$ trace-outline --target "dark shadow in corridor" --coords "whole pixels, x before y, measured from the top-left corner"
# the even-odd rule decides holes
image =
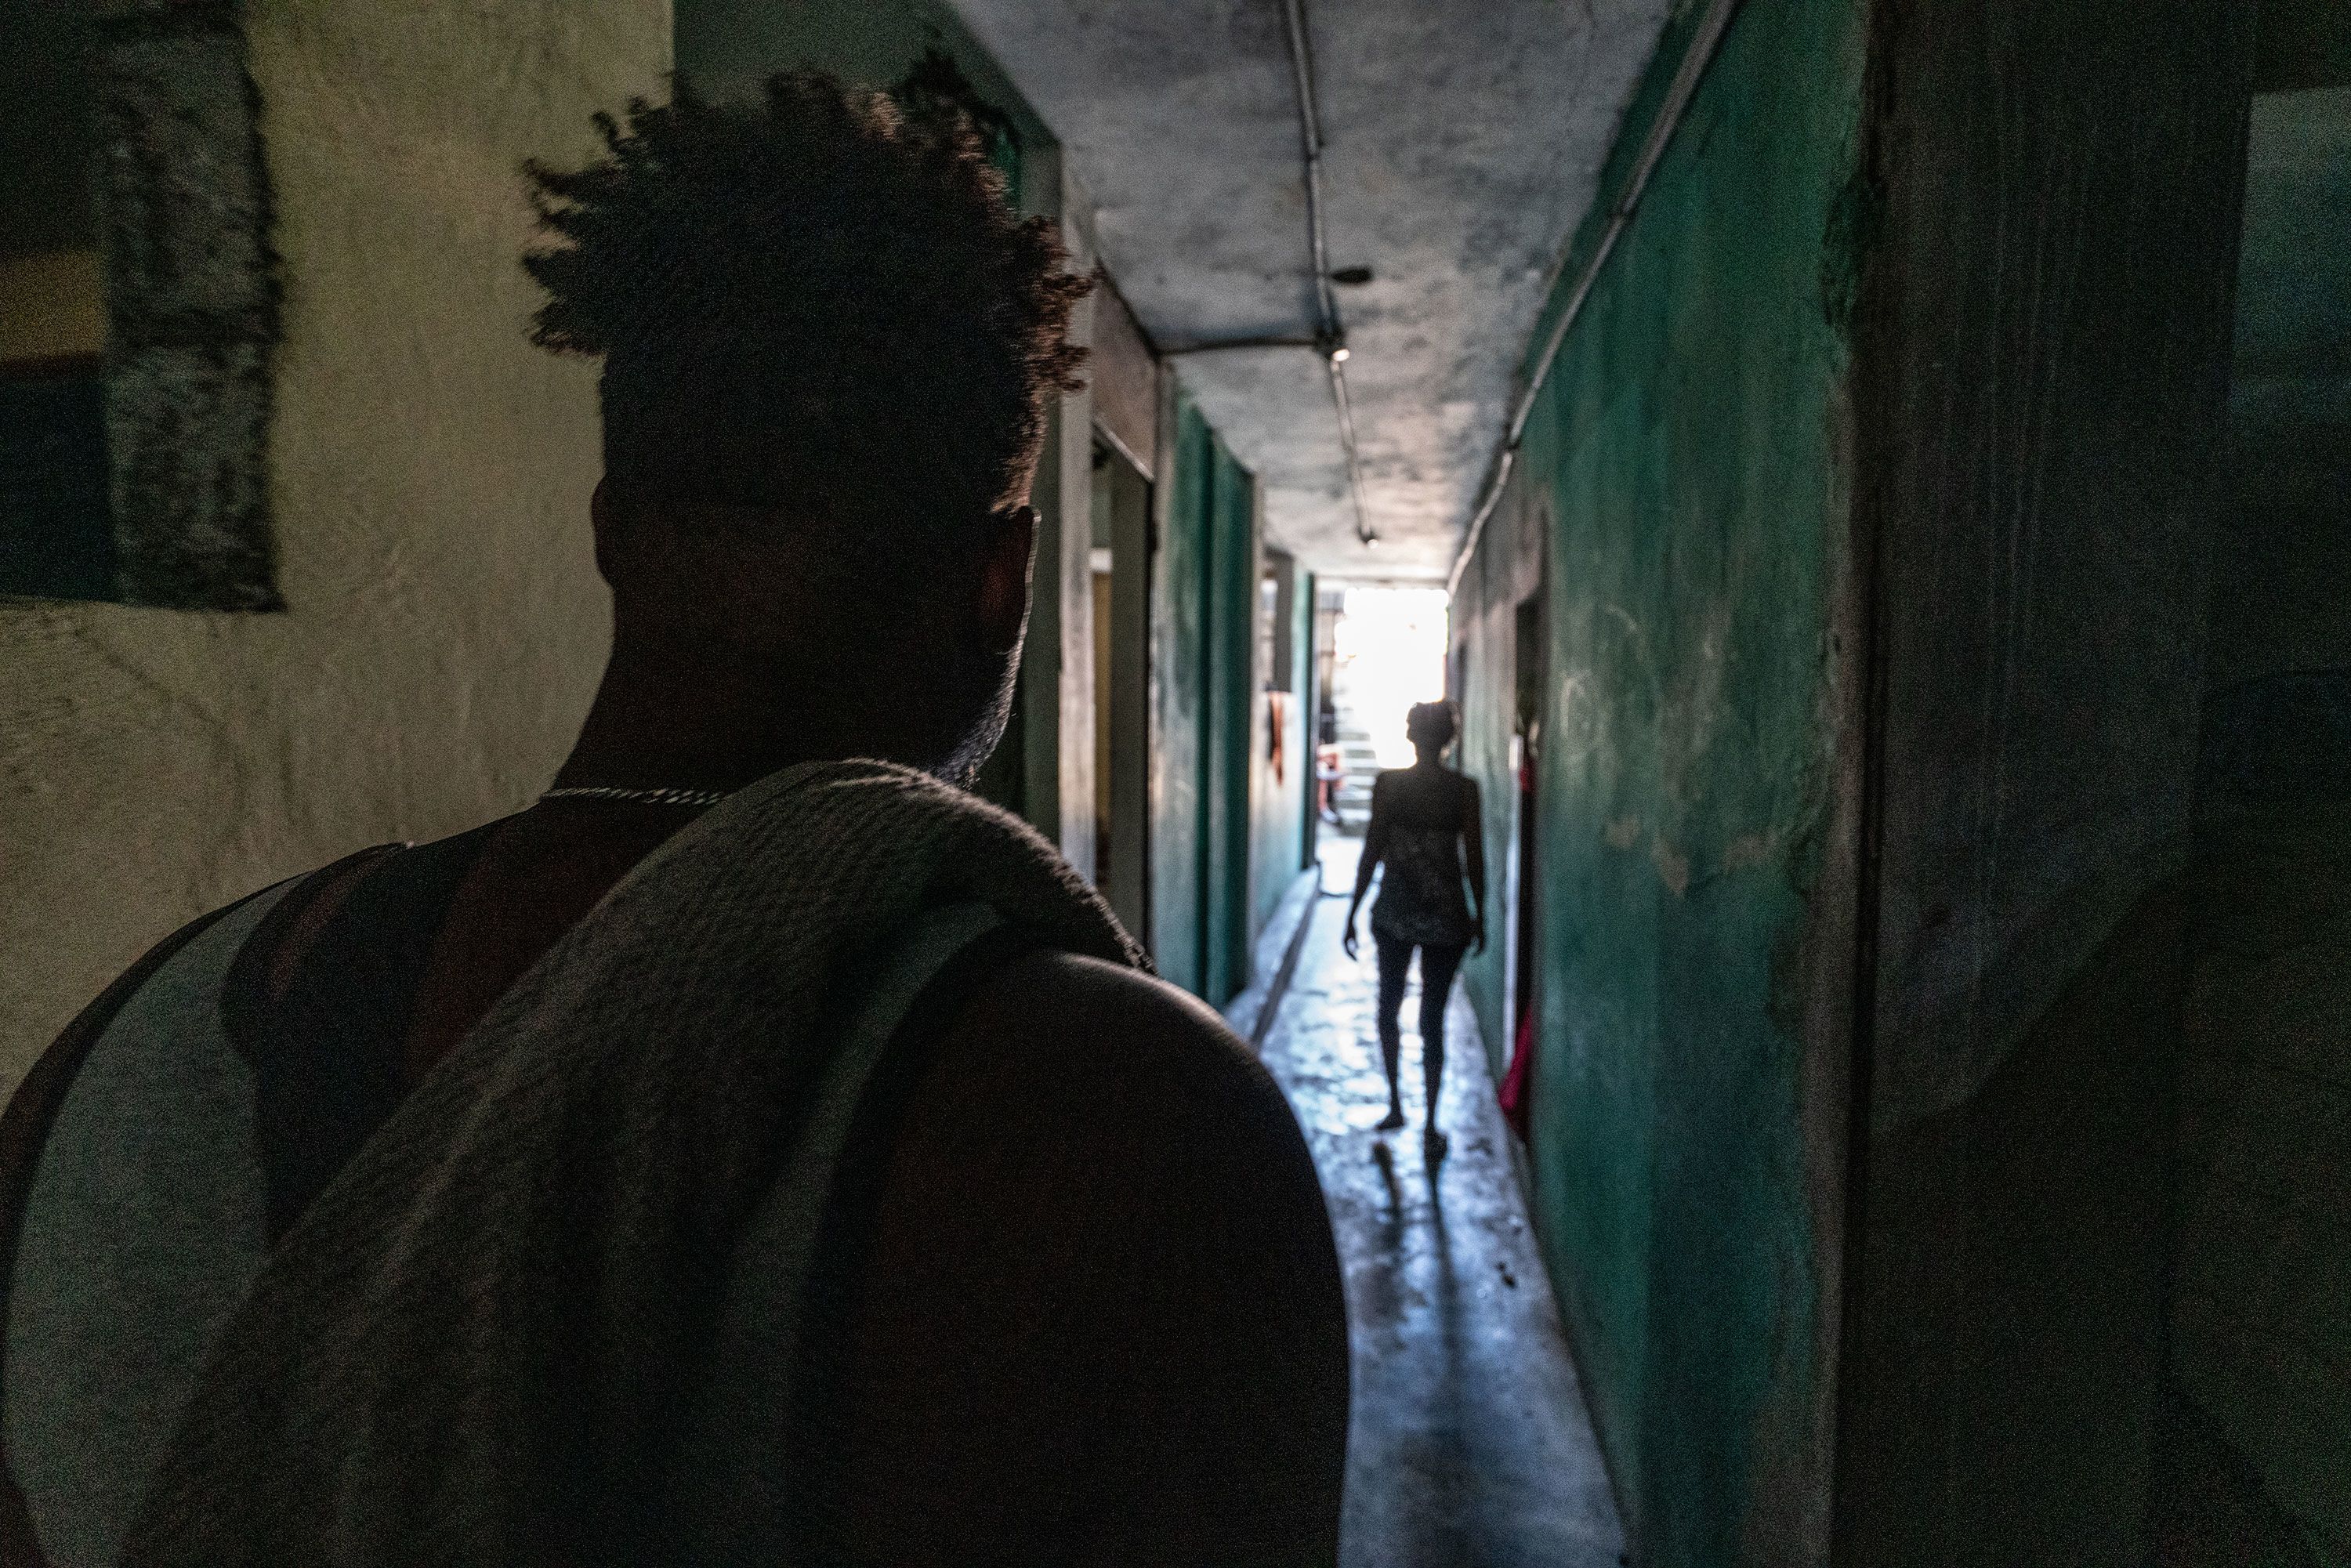
[[[1432,1162],[1419,1136],[1416,1094],[1413,1126],[1394,1135],[1373,1131],[1386,1106],[1374,1025],[1376,967],[1347,959],[1340,946],[1344,903],[1325,897],[1311,908],[1296,973],[1264,1041],[1263,1058],[1289,1094],[1318,1163],[1346,1274],[1354,1377],[1342,1559],[1345,1568],[1615,1568],[1625,1549],[1615,1506],[1511,1168],[1509,1145],[1468,1002],[1457,993],[1448,1018],[1448,1068],[1438,1114],[1452,1147]],[[1352,885],[1358,840],[1325,841],[1323,886]],[[1404,1082],[1418,1088],[1416,1003],[1406,999]]]

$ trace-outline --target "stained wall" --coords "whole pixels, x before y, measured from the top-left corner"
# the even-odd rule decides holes
[[[246,9],[286,284],[283,342],[277,350],[269,473],[285,613],[234,615],[19,601],[0,604],[0,1086],[10,1086],[71,1014],[149,945],[207,908],[374,841],[443,835],[524,805],[549,781],[590,696],[610,634],[607,596],[593,570],[585,507],[601,466],[593,367],[557,361],[526,341],[534,292],[515,261],[531,234],[517,168],[525,156],[584,160],[597,146],[587,116],[661,87],[671,56],[667,0],[614,0],[590,7],[538,0],[457,8],[256,0]]]
[[[1850,562],[1841,451],[1846,348],[1832,278],[1847,264],[1846,202],[1862,90],[1861,16],[1844,0],[1792,0],[1741,9],[1541,390],[1512,484],[1464,587],[1470,691],[1464,758],[1481,779],[1497,891],[1509,889],[1516,609],[1547,555],[1547,682],[1539,697],[1540,1011],[1529,1153],[1536,1223],[1641,1562],[1694,1565],[1809,1560],[1824,1532],[1823,1346],[1836,1287],[1833,1206],[1842,1137],[1813,1104],[1821,1068],[1807,1042],[1841,1043],[1807,1011],[1838,979],[1807,957],[1814,946],[1838,952],[1846,907],[1820,889],[1840,814],[1839,747],[1848,735],[1850,647],[1838,617]],[[1696,7],[1669,36],[1622,134],[1611,178],[1622,182],[1688,39]],[[1469,972],[1491,1053],[1500,1060],[1508,943],[1497,941]]]
[[[1876,549],[1871,876],[1857,1236],[1842,1357],[1839,1549],[1875,1564],[2141,1563],[2149,1560],[2175,1167],[2176,1088],[2192,901],[2182,883],[2192,825],[2210,566],[2219,507],[2251,57],[2251,7],[1909,0],[1875,6],[1867,160],[1876,237],[1855,336],[1856,503]]]
[[[1259,698],[1255,664],[1255,599],[1260,519],[1256,485],[1191,399],[1169,378],[1160,444],[1167,469],[1155,493],[1158,544],[1152,559],[1150,882],[1151,947],[1164,977],[1220,1006],[1248,984],[1253,925],[1249,895],[1252,826],[1253,710]]]

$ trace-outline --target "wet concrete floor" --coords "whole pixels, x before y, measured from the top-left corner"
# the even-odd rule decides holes
[[[1412,1124],[1402,1133],[1375,1133],[1386,1103],[1375,1029],[1376,975],[1365,912],[1360,963],[1341,950],[1345,899],[1327,895],[1315,901],[1293,977],[1264,1034],[1263,1059],[1291,1098],[1322,1176],[1345,1271],[1353,1335],[1353,1402],[1342,1551],[1342,1568],[1618,1568],[1625,1546],[1610,1488],[1511,1168],[1509,1143],[1468,1006],[1457,985],[1447,1020],[1447,1069],[1438,1113],[1451,1149],[1432,1164],[1421,1142],[1417,979],[1404,1006],[1403,1084]],[[1325,838],[1323,886],[1334,894],[1352,887],[1359,840]]]

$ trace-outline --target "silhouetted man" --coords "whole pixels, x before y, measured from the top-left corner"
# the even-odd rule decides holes
[[[0,1553],[8,1563],[642,1562],[1304,1563],[1333,1559],[1348,1381],[1340,1281],[1314,1174],[1279,1092],[1209,1010],[1150,977],[1116,924],[1037,837],[958,789],[1003,730],[1027,612],[1034,516],[1025,503],[1049,403],[1078,368],[1065,325],[1085,288],[1044,221],[1017,222],[967,132],[904,125],[884,101],[805,74],[777,78],[759,106],[636,105],[584,172],[531,171],[551,243],[527,262],[548,293],[538,340],[601,360],[606,465],[592,522],[616,616],[611,664],[558,786],[535,808],[437,844],[375,849],[231,906],[172,937],[91,1006],[29,1078],[0,1131],[0,1221],[8,1238]]]

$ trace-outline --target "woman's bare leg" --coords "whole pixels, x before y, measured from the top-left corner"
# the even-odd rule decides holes
[[[1411,945],[1395,942],[1374,934],[1379,976],[1376,1021],[1384,1067],[1389,1091],[1389,1114],[1378,1124],[1381,1130],[1394,1130],[1405,1125],[1400,1093],[1400,1017],[1412,952]]]
[[[1419,1027],[1422,1042],[1426,1126],[1431,1145],[1441,1152],[1446,1139],[1436,1124],[1445,1064],[1445,1019],[1452,986],[1466,952],[1463,947],[1423,946],[1420,949],[1421,991],[1419,1006]]]

